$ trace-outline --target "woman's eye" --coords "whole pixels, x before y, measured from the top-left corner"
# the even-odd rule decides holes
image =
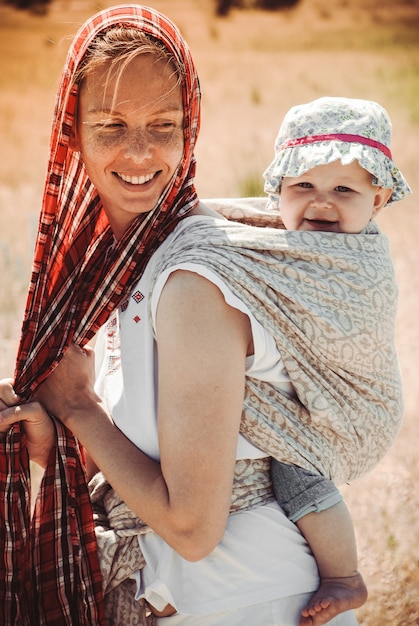
[[[106,131],[107,130],[113,130],[122,128],[123,125],[121,123],[115,122],[106,122],[100,125],[99,124],[99,128]]]
[[[110,120],[112,119],[106,120],[100,120],[89,122],[85,122],[85,125],[94,131],[101,133],[101,132],[105,133],[114,131],[123,128],[123,123],[117,120]]]
[[[153,130],[164,133],[166,132],[170,132],[176,129],[177,127],[176,123],[172,121],[164,121],[160,122],[156,122],[156,123],[152,125]]]

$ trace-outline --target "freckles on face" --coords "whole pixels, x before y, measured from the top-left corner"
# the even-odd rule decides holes
[[[98,192],[112,227],[123,231],[136,215],[152,210],[173,178],[183,156],[184,143],[182,91],[177,76],[169,62],[156,59],[152,54],[135,57],[120,73],[109,72],[109,66],[103,66],[86,77],[80,89],[78,117],[77,142],[88,175]]]

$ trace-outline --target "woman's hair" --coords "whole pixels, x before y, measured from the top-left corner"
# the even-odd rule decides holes
[[[113,74],[119,79],[126,66],[135,58],[140,55],[147,54],[154,55],[156,62],[164,61],[171,66],[178,79],[176,85],[180,84],[182,77],[182,69],[170,51],[156,38],[135,27],[116,25],[101,32],[93,41],[87,51],[83,60],[74,77],[74,82],[80,86],[85,78],[99,68],[109,64],[108,80]]]

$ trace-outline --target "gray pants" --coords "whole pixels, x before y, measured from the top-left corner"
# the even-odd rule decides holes
[[[291,522],[295,522],[305,515],[311,512],[319,512],[327,509],[341,501],[343,499],[339,491],[333,482],[324,476],[312,473],[302,468],[272,460],[271,470],[274,493],[278,502]]]

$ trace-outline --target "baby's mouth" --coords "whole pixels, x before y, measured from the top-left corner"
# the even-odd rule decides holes
[[[306,219],[306,222],[310,224],[314,229],[318,229],[327,230],[331,229],[335,226],[336,222],[334,221],[329,220],[313,219]]]

